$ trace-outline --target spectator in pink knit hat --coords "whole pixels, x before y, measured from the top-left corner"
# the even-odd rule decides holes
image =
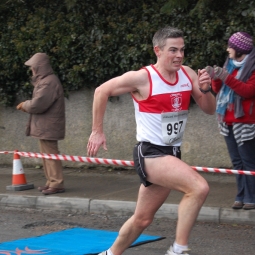
[[[252,51],[253,47],[253,41],[251,35],[245,32],[238,32],[236,33],[235,33],[229,38],[228,43],[228,47],[234,49],[238,55],[248,54]]]
[[[224,137],[234,169],[239,170],[255,170],[255,159],[254,155],[255,147],[255,49],[253,45],[253,40],[251,35],[245,32],[236,32],[229,38],[227,51],[229,55],[223,67],[213,66],[215,67],[208,66],[206,69],[212,79],[212,88],[217,95],[217,103],[216,110],[218,117],[220,132]],[[244,209],[246,210],[255,209],[255,176],[243,175],[236,175],[237,189],[237,193],[232,208],[235,209]]]

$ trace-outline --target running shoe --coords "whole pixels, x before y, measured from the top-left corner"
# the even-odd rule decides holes
[[[177,253],[173,251],[173,247],[171,245],[169,249],[168,249],[166,254],[164,255],[180,255],[184,254],[189,255],[188,252],[189,250],[184,251],[181,253]]]

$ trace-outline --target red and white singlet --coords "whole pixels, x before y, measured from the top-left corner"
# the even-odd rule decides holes
[[[150,94],[146,100],[138,101],[133,96],[133,101],[134,103],[137,133],[136,137],[138,142],[149,142],[156,145],[167,146],[180,146],[182,141],[183,134],[186,124],[192,89],[192,84],[191,80],[183,67],[176,73],[176,82],[172,84],[165,80],[152,64],[151,65],[143,68],[148,72],[148,76],[150,83]]]

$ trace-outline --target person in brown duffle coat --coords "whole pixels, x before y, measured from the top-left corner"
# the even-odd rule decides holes
[[[53,154],[59,154],[58,145],[58,140],[64,139],[65,135],[65,105],[63,88],[61,83],[58,78],[54,73],[50,64],[50,60],[48,55],[44,53],[37,53],[24,63],[31,68],[32,74],[31,82],[34,87],[32,99],[20,103],[17,107],[17,109],[30,114],[30,116],[26,131],[26,135],[39,139],[40,149],[40,153]],[[61,161],[48,159],[43,159],[43,164],[46,181],[46,185],[38,187],[39,191],[46,195],[65,192],[64,185],[63,170]]]

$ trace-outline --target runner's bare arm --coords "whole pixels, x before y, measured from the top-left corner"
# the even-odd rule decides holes
[[[198,70],[198,76],[195,72],[195,71],[190,68],[186,66],[184,66],[185,69],[192,81],[193,85],[192,95],[194,99],[199,106],[205,113],[210,114],[214,114],[216,107],[216,102],[215,98],[213,94],[209,92],[205,94],[200,91],[199,88],[200,88],[206,91],[210,87],[211,83],[211,79],[210,77],[205,70],[206,69]]]
[[[95,90],[93,105],[93,111],[92,132],[89,139],[87,146],[87,152],[88,156],[96,156],[97,152],[102,145],[104,149],[107,150],[106,143],[106,139],[103,130],[103,120],[109,96],[116,96],[127,93],[131,92],[138,93],[142,98],[144,89],[146,87],[148,78],[146,70],[140,70],[138,71],[131,71],[110,80],[104,83]]]

